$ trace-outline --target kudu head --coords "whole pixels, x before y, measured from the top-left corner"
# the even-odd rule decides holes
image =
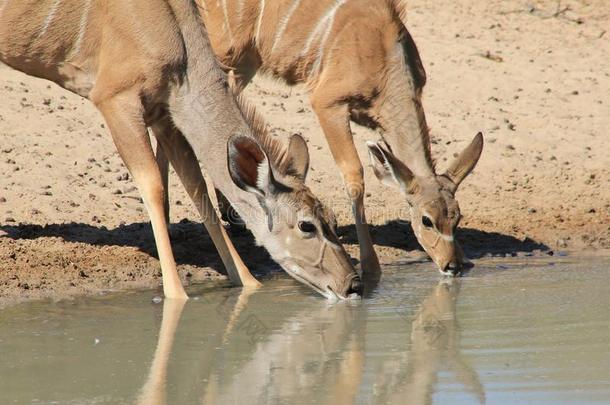
[[[333,225],[334,217],[322,204],[306,185],[305,181],[309,166],[309,155],[307,146],[303,138],[297,135],[292,136],[288,147],[280,149],[276,143],[271,147],[261,147],[261,143],[251,137],[237,135],[230,139],[228,145],[228,162],[230,175],[234,183],[241,189],[253,194],[262,209],[257,211],[260,218],[244,218],[249,225],[253,222],[258,223],[256,235],[258,243],[263,244],[270,254],[292,277],[314,289],[329,299],[342,299],[361,295],[363,287],[359,277],[348,256],[335,233]]]
[[[451,164],[445,173],[424,177],[416,177],[408,167],[407,163],[400,160],[394,155],[390,147],[384,141],[367,143],[369,154],[375,174],[382,183],[398,188],[404,196],[411,212],[411,224],[418,241],[438,267],[441,273],[447,275],[457,275],[462,269],[464,262],[463,252],[455,236],[456,230],[461,218],[460,209],[455,196],[457,188],[477,164],[483,148],[483,137],[480,132],[474,139]]]

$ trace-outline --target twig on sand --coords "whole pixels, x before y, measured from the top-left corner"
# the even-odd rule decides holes
[[[533,13],[535,10],[536,9],[532,7],[527,10],[521,9],[505,11],[501,11],[497,13],[500,15],[519,14],[522,13]]]
[[[488,50],[487,52],[483,53],[479,53],[478,56],[480,56],[489,60],[499,63],[504,62],[504,60],[501,56],[493,54]]]
[[[557,9],[555,13],[550,16],[544,17],[545,18],[555,18],[567,12],[567,11],[571,11],[571,10],[570,6],[567,6],[562,9],[561,6],[561,0],[558,0],[557,5]]]
[[[579,17],[575,18],[572,18],[566,15],[567,12],[573,11],[569,5],[561,8],[561,0],[558,0],[556,11],[551,14],[547,15],[542,15],[542,10],[537,9],[535,6],[531,6],[526,9],[519,9],[515,10],[503,11],[499,12],[500,15],[519,14],[523,13],[533,15],[539,18],[543,19],[562,18],[568,21],[573,22],[580,25],[584,23],[583,19]]]

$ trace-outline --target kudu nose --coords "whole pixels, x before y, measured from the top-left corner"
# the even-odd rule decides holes
[[[350,295],[355,294],[362,297],[364,286],[360,278],[356,276],[351,282],[347,290],[345,295],[346,297],[350,297]]]
[[[446,264],[445,267],[441,269],[441,272],[446,275],[456,276],[460,274],[462,270],[463,267],[461,262],[457,261],[451,261]]]

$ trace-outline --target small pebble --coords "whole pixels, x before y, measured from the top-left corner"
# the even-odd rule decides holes
[[[153,297],[152,301],[154,304],[158,304],[162,302],[163,300],[163,298],[159,296],[154,296],[156,297]]]
[[[120,181],[127,181],[129,178],[129,173],[125,172],[117,176],[117,180]]]

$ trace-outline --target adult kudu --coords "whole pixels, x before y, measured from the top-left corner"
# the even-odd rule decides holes
[[[358,275],[328,222],[328,213],[304,184],[309,158],[304,141],[296,136],[286,148],[264,133],[264,127],[249,108],[241,109],[229,89],[225,74],[218,67],[194,0],[0,0],[0,61],[27,74],[53,81],[66,89],[91,100],[99,109],[107,123],[117,148],[138,187],[151,220],[162,271],[164,294],[170,298],[187,298],[176,270],[163,209],[164,190],[161,176],[151,146],[148,131],[150,127],[195,204],[233,282],[249,286],[258,284],[240,258],[216,215],[210,200],[197,158],[204,160],[204,167],[215,186],[229,198],[257,239],[283,267],[291,275],[328,297],[341,298],[360,293],[361,285]]]
[[[379,266],[365,216],[363,167],[354,144],[349,121],[380,131],[384,141],[368,143],[368,149],[375,174],[384,183],[396,187],[410,206],[412,227],[419,242],[444,274],[457,274],[464,260],[461,249],[454,236],[461,214],[455,195],[456,189],[477,163],[483,147],[483,137],[479,133],[443,174],[437,174],[432,160],[429,132],[421,99],[426,76],[416,45],[405,25],[405,0],[197,0],[210,35],[212,47],[222,63],[233,72],[237,90],[244,88],[258,71],[280,78],[289,85],[301,83],[307,86],[312,106],[326,137],[331,152],[341,172],[352,204],[360,246],[362,269],[375,272]]]

